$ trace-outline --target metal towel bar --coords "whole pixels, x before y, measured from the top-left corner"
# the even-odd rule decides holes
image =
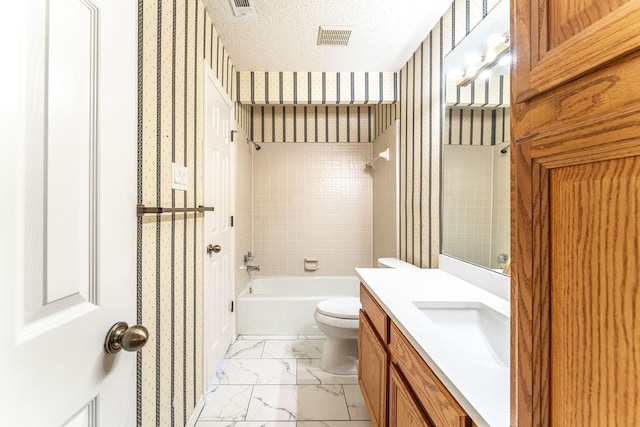
[[[176,213],[187,213],[196,212],[214,211],[214,207],[206,207],[202,206],[194,207],[147,207],[141,204],[137,204],[137,216],[141,217],[145,214],[153,214]]]

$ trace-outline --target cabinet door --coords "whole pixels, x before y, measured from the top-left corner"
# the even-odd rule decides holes
[[[375,333],[372,326],[364,313],[360,311],[359,338],[359,354],[358,379],[365,403],[369,411],[371,422],[374,427],[382,427],[387,425],[387,385],[389,358],[385,347]]]
[[[512,0],[512,52],[515,58],[512,74],[512,152],[512,247],[514,270],[512,277],[512,424],[519,426],[640,426],[640,295],[637,290],[640,282],[640,90],[640,0]]]
[[[389,386],[389,427],[433,427],[416,401],[408,387],[393,364],[390,369]]]

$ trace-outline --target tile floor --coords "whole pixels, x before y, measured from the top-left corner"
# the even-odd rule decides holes
[[[355,375],[332,375],[322,370],[319,366],[324,340],[322,336],[240,336],[229,348],[207,393],[207,402],[198,419],[195,427],[221,427],[226,426],[245,427],[370,427],[369,417]]]

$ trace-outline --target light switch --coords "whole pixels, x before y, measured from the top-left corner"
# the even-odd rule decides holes
[[[187,191],[188,189],[188,168],[174,163],[172,163],[172,189]]]

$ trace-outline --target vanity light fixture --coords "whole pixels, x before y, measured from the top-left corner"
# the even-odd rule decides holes
[[[475,61],[468,61],[467,65],[463,71],[461,76],[456,83],[457,86],[466,86],[479,77],[481,73],[491,68],[503,58],[509,54],[509,48],[510,42],[509,33],[508,31],[501,35],[495,34],[490,37],[487,44],[489,46],[479,55]]]

